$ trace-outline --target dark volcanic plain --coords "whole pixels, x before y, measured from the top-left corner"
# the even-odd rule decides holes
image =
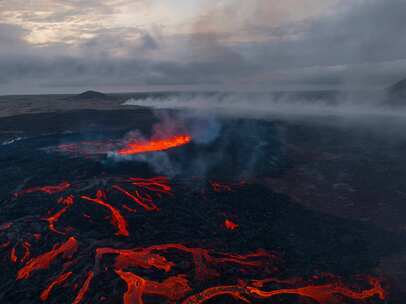
[[[216,136],[206,141],[193,140],[190,144],[143,158],[118,159],[100,151],[136,130],[148,139],[165,116],[176,123],[186,117],[176,112],[121,105],[131,94],[104,96],[88,94],[83,96],[0,96],[0,258],[3,270],[0,275],[0,303],[7,303],[160,303],[238,303],[246,301],[253,303],[404,303],[406,275],[406,136],[396,131],[402,124],[394,126],[383,122],[380,128],[343,122],[335,118],[324,118],[330,122],[247,119],[232,117],[210,117],[209,124],[196,125],[208,129],[214,119],[219,128]],[[193,119],[181,126],[184,132],[197,128]],[[71,151],[89,144],[91,149]],[[149,94],[139,94],[136,98],[145,98]]]

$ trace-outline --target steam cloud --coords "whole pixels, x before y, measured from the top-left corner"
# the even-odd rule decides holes
[[[122,105],[129,106],[133,105],[149,107],[157,109],[173,109],[204,112],[219,115],[233,115],[238,117],[267,118],[301,119],[312,117],[328,117],[332,116],[345,118],[389,117],[402,119],[406,118],[406,108],[394,108],[383,104],[384,96],[383,92],[375,91],[377,92],[357,93],[351,94],[347,93],[337,94],[336,96],[328,98],[315,96],[310,99],[304,95],[289,93],[279,95],[273,94],[258,94],[254,93],[238,94],[202,94],[193,96],[185,94],[174,95],[163,98],[152,97],[144,99],[139,99],[131,98]]]

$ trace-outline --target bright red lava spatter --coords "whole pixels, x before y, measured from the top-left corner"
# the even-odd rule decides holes
[[[282,267],[283,259],[278,253],[259,249],[253,252],[241,253],[220,252],[207,248],[194,247],[178,243],[160,244],[146,247],[122,248],[126,244],[119,240],[119,247],[86,246],[82,243],[79,234],[69,235],[71,230],[63,228],[63,215],[82,203],[91,203],[108,210],[111,216],[111,222],[117,237],[128,237],[130,233],[138,233],[130,231],[124,211],[130,212],[139,208],[146,213],[152,211],[157,212],[166,206],[158,206],[158,199],[165,195],[173,195],[169,179],[165,177],[143,178],[132,177],[112,184],[109,189],[100,189],[94,193],[81,194],[76,197],[72,194],[66,193],[55,200],[58,211],[46,218],[50,232],[64,239],[64,240],[33,256],[33,243],[26,240],[13,245],[11,239],[0,245],[0,249],[10,248],[8,259],[17,266],[16,281],[27,280],[38,273],[57,270],[59,274],[48,279],[38,294],[40,301],[47,301],[55,295],[54,289],[74,290],[70,302],[74,304],[89,303],[90,293],[96,286],[99,278],[106,273],[112,273],[117,280],[121,280],[125,287],[122,296],[122,303],[127,304],[158,303],[148,299],[153,296],[169,303],[200,304],[208,302],[220,297],[231,297],[241,302],[252,303],[259,299],[271,301],[278,296],[293,296],[312,300],[318,304],[342,303],[348,300],[366,303],[378,303],[385,300],[387,294],[378,278],[370,276],[357,277],[356,284],[347,284],[341,279],[331,274],[327,274],[316,278],[278,278]],[[50,195],[70,190],[75,185],[65,182],[55,186],[36,187],[20,191],[17,198],[24,194],[38,192]],[[81,271],[76,267],[84,255],[83,250],[93,258],[93,264],[80,267]],[[233,187],[218,183],[211,183],[214,192],[232,191]],[[240,231],[241,227],[227,218],[224,223],[227,229]],[[0,224],[0,230],[2,234],[13,228],[13,223]],[[44,239],[40,233],[33,233],[31,240],[36,243]],[[121,195],[120,205],[116,205],[109,194]],[[152,273],[159,273],[159,279],[151,280],[147,276]],[[227,270],[232,270],[235,282],[230,284],[230,274]],[[196,286],[207,286],[204,290],[194,288]],[[121,209],[124,202],[131,205]],[[100,301],[108,299],[104,296],[99,296]],[[63,229],[57,229],[58,224]],[[108,285],[103,288],[108,291]],[[222,280],[228,284],[221,284]]]
[[[192,141],[192,137],[188,135],[177,135],[168,138],[162,139],[154,139],[147,141],[137,141],[128,143],[127,146],[121,149],[116,152],[120,155],[125,156],[158,151],[163,151],[188,144]]]
[[[239,226],[239,225],[228,219],[226,219],[224,223],[224,227],[225,225],[226,229],[231,230],[236,230]]]

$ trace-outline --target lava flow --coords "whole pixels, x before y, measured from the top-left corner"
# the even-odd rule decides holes
[[[231,230],[236,230],[239,226],[239,225],[228,219],[226,219],[224,223],[224,227],[225,225],[226,229]]]
[[[273,273],[277,268],[274,264],[279,262],[279,257],[274,253],[261,250],[243,255],[224,253],[211,253],[208,249],[200,248],[194,248],[188,247],[182,244],[163,244],[144,248],[126,249],[104,248],[98,248],[96,251],[96,259],[99,263],[103,256],[109,254],[117,255],[115,259],[115,269],[125,269],[131,267],[140,267],[146,269],[152,268],[169,272],[176,265],[172,262],[168,261],[166,257],[162,254],[172,251],[176,251],[186,253],[191,255],[195,268],[195,276],[198,281],[204,281],[218,276],[219,274],[215,268],[221,265],[236,265],[252,269],[259,269],[266,270]]]
[[[0,226],[0,236],[3,243],[0,248],[7,252],[7,260],[13,268],[17,268],[16,281],[22,281],[35,276],[35,280],[43,279],[42,291],[36,294],[42,302],[51,301],[55,303],[118,303],[120,296],[124,304],[163,303],[205,304],[229,297],[241,302],[250,303],[277,300],[287,301],[290,297],[313,301],[318,304],[343,303],[383,303],[388,296],[379,280],[370,276],[356,276],[356,285],[348,278],[342,279],[330,274],[319,276],[287,276],[285,262],[279,252],[255,248],[250,251],[229,252],[224,245],[218,250],[211,247],[198,247],[195,240],[181,240],[176,243],[162,243],[153,239],[148,239],[148,245],[131,248],[131,244],[142,244],[142,237],[148,229],[141,224],[139,235],[136,230],[130,237],[131,227],[128,222],[135,218],[141,223],[151,214],[144,212],[123,216],[120,207],[131,213],[141,208],[146,211],[160,212],[157,200],[165,196],[172,198],[179,183],[170,184],[169,179],[165,177],[142,178],[134,177],[114,178],[103,181],[103,187],[98,184],[88,188],[79,183],[65,183],[55,186],[38,187],[25,190],[19,193],[39,192],[45,194],[53,194],[70,189],[71,195],[65,194],[56,200],[56,210],[48,211],[48,218],[38,217],[47,221],[44,231],[34,230],[31,236],[25,235],[18,240],[10,239],[17,227],[18,221],[6,222]],[[100,206],[108,210],[116,236],[128,236],[127,243],[113,238],[98,239],[95,230],[90,239],[79,229],[68,229],[62,225],[72,218],[64,215],[81,209],[79,202],[96,204],[94,217],[98,216],[97,210]],[[212,188],[212,194],[223,197],[242,188],[246,183],[226,183],[212,182],[205,185]],[[243,216],[223,211],[223,225],[217,228],[243,233],[247,227],[231,220],[239,219],[244,224]],[[61,238],[65,240],[49,247],[45,253],[38,255],[35,245]],[[106,293],[100,294],[100,285],[114,280],[111,291],[109,285],[104,286]],[[73,290],[75,294],[56,292],[62,288]],[[32,199],[17,195],[17,199]],[[48,201],[55,199],[47,196]],[[44,278],[48,272],[50,277]]]
[[[111,212],[112,216],[112,223],[117,229],[116,235],[119,236],[129,236],[129,233],[127,227],[128,226],[126,221],[120,212],[114,207],[108,203],[104,201],[105,197],[105,192],[101,190],[98,190],[96,194],[96,198],[92,198],[87,196],[81,196],[82,199],[101,205],[107,208]]]
[[[94,276],[94,272],[90,271],[91,272],[88,272],[87,276],[82,286],[73,302],[73,304],[78,304],[82,301],[89,289]]]
[[[158,139],[147,141],[140,141],[132,142],[128,143],[126,147],[118,150],[117,154],[124,156],[132,155],[149,152],[162,151],[166,150],[185,145],[191,142],[192,140],[191,136],[187,135],[179,135],[164,139]]]
[[[50,251],[30,260],[23,268],[18,271],[17,276],[17,280],[26,279],[30,276],[32,272],[39,270],[48,268],[51,263],[60,255],[63,255],[63,257],[70,257],[77,251],[78,247],[78,242],[74,237],[70,237],[66,242],[58,246],[57,244],[54,248]]]
[[[31,193],[40,192],[49,194],[53,194],[57,193],[62,192],[70,188],[71,184],[69,182],[65,181],[57,185],[52,185],[39,187],[35,187],[23,190],[14,194],[16,198],[22,195]]]
[[[40,296],[40,299],[43,301],[47,301],[50,295],[50,294],[55,287],[62,284],[71,277],[73,273],[72,272],[68,272],[61,275],[53,281],[50,284],[45,290],[43,290]]]
[[[69,208],[73,205],[74,201],[74,197],[72,195],[65,197],[61,197],[58,201],[59,204],[62,204],[66,206],[55,214],[45,219],[48,223],[49,229],[54,232],[60,234],[65,234],[65,233],[58,230],[57,230],[55,226],[57,221],[60,219],[63,214],[67,212]]]
[[[114,189],[122,193],[135,202],[142,207],[147,211],[159,211],[159,209],[152,201],[149,197],[146,198],[141,196],[138,191],[135,191],[134,194],[133,194],[128,191],[117,185],[114,185],[113,188]]]
[[[165,280],[161,283],[147,280],[135,274],[130,272],[126,272],[119,270],[114,270],[126,283],[128,287],[126,292],[123,297],[123,303],[126,304],[134,304],[132,303],[142,304],[144,303],[143,299],[143,295],[151,295],[160,296],[164,297],[168,299],[172,302],[177,301],[181,299],[188,293],[192,291],[188,283],[188,280],[183,276],[179,276],[171,277]]]
[[[263,291],[255,287],[247,287],[248,292],[252,293],[252,294],[261,298],[270,298],[279,295],[298,295],[303,297],[312,299],[320,304],[329,303],[334,299],[336,295],[355,300],[365,300],[377,296],[381,300],[385,300],[385,292],[380,283],[376,278],[369,278],[368,282],[373,286],[369,289],[361,291],[355,291],[345,286],[340,282],[321,285],[310,285],[305,287],[297,288],[281,289],[270,291]]]

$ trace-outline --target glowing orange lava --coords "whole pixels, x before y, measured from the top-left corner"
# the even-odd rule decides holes
[[[70,278],[73,273],[72,272],[68,272],[59,276],[53,281],[52,281],[48,287],[41,292],[40,299],[43,301],[47,301],[49,297],[51,292],[52,292],[53,288],[64,283],[64,282]]]
[[[142,298],[144,294],[147,295],[151,295],[160,296],[168,299],[172,302],[178,301],[182,298],[189,292],[192,290],[189,285],[187,279],[183,276],[179,276],[171,277],[165,280],[161,283],[143,279],[143,278],[133,273],[129,272],[125,272],[121,270],[115,270],[116,273],[126,282],[127,286],[127,290],[123,297],[123,304],[131,304],[135,303],[142,304],[144,303]]]
[[[206,302],[216,297],[221,296],[228,295],[238,300],[240,300],[246,303],[251,303],[251,301],[246,298],[247,293],[245,288],[241,286],[237,285],[227,285],[223,286],[212,287],[207,289],[197,294],[193,295],[182,301],[182,304],[201,304]]]
[[[160,177],[146,178],[138,178],[132,177],[128,180],[135,186],[143,188],[152,192],[156,192],[166,194],[171,192],[172,190],[171,186],[169,185],[169,181],[167,177],[163,176],[158,176]]]
[[[73,304],[77,304],[81,303],[81,302],[87,293],[89,289],[94,276],[94,272],[90,271],[91,272],[88,272],[87,276],[82,286],[73,302]]]
[[[59,255],[63,255],[63,257],[68,258],[72,256],[76,252],[78,248],[78,242],[74,237],[70,237],[66,242],[60,245],[56,245],[52,250],[37,257],[30,260],[23,268],[18,271],[17,276],[17,280],[26,279],[30,276],[32,272],[43,269],[47,269],[54,259],[56,259]]]
[[[31,244],[29,242],[25,241],[23,243],[24,253],[23,257],[22,257],[20,262],[23,263],[25,263],[30,258],[31,254],[30,250],[31,248]]]
[[[117,185],[114,185],[113,188],[114,189],[122,193],[128,197],[146,210],[149,211],[159,211],[159,208],[151,201],[153,200],[147,200],[141,196],[140,195],[138,191],[134,191],[136,192],[133,194],[128,191]]]
[[[10,254],[10,258],[11,262],[16,263],[17,263],[18,259],[17,255],[16,254],[16,248],[13,247],[11,250]]]
[[[224,224],[226,228],[226,229],[230,230],[234,230],[238,228],[239,226],[239,225],[228,219],[226,219],[224,223]]]
[[[179,135],[168,138],[146,141],[131,142],[126,145],[128,146],[116,152],[120,155],[126,156],[127,155],[132,155],[151,152],[162,151],[166,150],[185,145],[191,142],[192,138],[188,135]]]
[[[287,277],[288,272],[280,272],[285,268],[281,256],[275,252],[262,249],[245,253],[230,253],[207,248],[194,247],[180,243],[166,243],[145,247],[127,248],[132,244],[140,242],[132,240],[127,244],[122,240],[116,247],[113,241],[91,239],[91,241],[83,240],[80,254],[73,258],[79,248],[80,230],[75,231],[75,237],[66,237],[66,241],[55,245],[45,253],[32,257],[32,253],[38,252],[33,246],[62,236],[41,234],[35,228],[30,238],[24,235],[18,240],[8,240],[18,227],[19,222],[11,222],[0,225],[2,242],[8,241],[0,246],[6,253],[6,258],[16,264],[13,268],[19,266],[15,280],[24,280],[30,278],[34,272],[47,269],[52,273],[40,295],[40,301],[48,301],[52,293],[56,293],[56,288],[69,286],[76,295],[67,295],[73,304],[89,303],[90,298],[107,301],[106,294],[102,295],[91,289],[101,285],[97,280],[106,274],[113,273],[117,280],[121,279],[126,286],[122,299],[124,304],[140,304],[153,302],[153,297],[163,298],[161,302],[191,304],[215,303],[217,297],[229,297],[242,302],[270,301],[280,295],[285,302],[291,296],[312,301],[319,304],[342,303],[350,301],[365,303],[386,299],[386,293],[378,278],[356,276],[357,284],[346,285],[345,281],[331,274],[312,275],[309,279],[298,277]],[[113,178],[113,185],[108,185],[108,190],[97,190],[95,196],[77,195],[83,200],[107,209],[116,236],[129,236],[128,223],[116,206],[134,214],[139,207],[147,211],[160,211],[155,200],[166,195],[175,195],[167,177],[140,178],[134,177],[127,178]],[[69,234],[71,230],[63,228],[62,221],[57,225],[61,230],[57,229],[56,224],[67,211],[78,207],[72,194],[58,198],[55,211],[49,212],[46,219],[50,230],[59,234]],[[17,192],[16,197],[26,193],[41,192],[47,194],[53,194],[67,190],[71,186],[67,181],[58,185],[32,188]],[[213,192],[231,192],[243,186],[245,182],[235,183],[209,182],[201,193],[205,193],[210,184]],[[150,152],[158,144],[162,144],[161,151],[172,147],[166,140],[146,143],[129,147],[136,151]],[[243,231],[245,227],[233,221],[237,217],[227,213],[223,215],[223,229]],[[86,266],[90,253],[94,263],[92,269]],[[95,218],[83,212],[81,215],[93,222]],[[121,195],[118,205],[109,199]],[[75,183],[74,190],[87,188]],[[132,216],[139,218],[147,215],[140,212]],[[80,277],[73,279],[75,270]],[[13,226],[13,233],[5,233]],[[117,302],[117,294],[110,298]],[[44,277],[38,274],[35,279]],[[81,269],[87,269],[84,273]],[[59,271],[56,275],[53,271]]]
[[[116,254],[117,256],[115,260],[115,268],[120,269],[125,269],[131,267],[138,267],[146,269],[154,268],[160,270],[167,272],[171,270],[174,264],[170,262],[164,257],[160,255],[151,253],[152,250],[148,248],[134,249],[125,249],[103,248],[98,248],[96,251],[96,257],[99,261],[105,254]]]
[[[243,255],[221,253],[211,254],[209,250],[201,248],[190,248],[181,244],[163,244],[144,248],[126,249],[104,248],[98,248],[96,251],[96,259],[99,261],[105,254],[113,254],[117,255],[114,265],[116,269],[126,269],[130,267],[138,267],[146,269],[153,268],[167,272],[171,271],[175,264],[167,260],[163,255],[156,253],[176,250],[187,253],[192,255],[193,260],[195,267],[195,276],[198,281],[203,281],[208,279],[217,277],[219,274],[213,267],[217,265],[228,264],[232,264],[250,268],[263,269],[267,269],[274,270],[271,266],[280,258],[270,252],[259,250],[259,251]]]
[[[98,190],[96,194],[96,198],[91,198],[87,196],[81,196],[82,199],[99,204],[109,209],[112,215],[112,224],[116,227],[118,231],[116,233],[117,236],[129,236],[129,233],[127,227],[127,223],[126,221],[119,211],[111,205],[104,201],[105,197],[105,192],[101,190]]]
[[[57,185],[44,186],[40,187],[35,187],[23,190],[14,194],[17,198],[18,197],[22,195],[31,193],[40,192],[49,194],[53,194],[57,193],[62,192],[70,188],[71,184],[69,182],[65,181]]]
[[[301,288],[281,289],[270,291],[263,291],[255,287],[250,286],[246,288],[252,294],[261,298],[270,298],[279,295],[297,295],[312,299],[320,304],[329,303],[334,299],[337,294],[347,298],[355,300],[365,300],[376,296],[383,301],[385,298],[385,292],[378,279],[373,278],[369,278],[369,283],[373,286],[369,289],[361,291],[354,291],[344,285],[340,282],[336,283],[320,285],[311,285]]]
[[[167,195],[172,194],[172,188],[169,184],[168,177],[141,178],[137,178],[133,177],[128,180],[135,189],[136,190],[128,190],[118,185],[113,185],[111,188],[123,194],[132,201],[147,211],[158,211],[160,210],[154,202],[154,197],[162,197],[163,194]],[[130,212],[133,212],[137,211],[124,204],[123,208]]]
[[[70,196],[64,197],[59,198],[58,201],[59,204],[65,205],[66,206],[55,214],[45,219],[48,223],[48,226],[50,230],[56,233],[64,235],[65,233],[60,231],[56,229],[55,225],[56,223],[60,218],[74,203],[74,198],[71,194]]]

